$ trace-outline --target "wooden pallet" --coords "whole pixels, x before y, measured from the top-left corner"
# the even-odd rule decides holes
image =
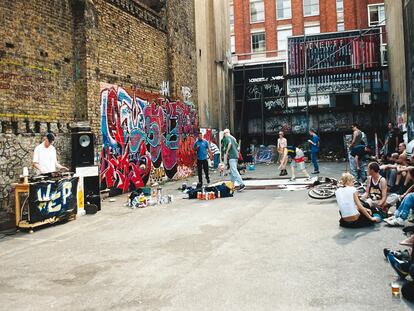
[[[67,218],[53,217],[46,219],[46,220],[33,223],[29,223],[28,221],[24,220],[25,221],[20,221],[18,225],[18,229],[28,229],[30,233],[34,233],[33,229],[39,227],[56,223],[64,221],[69,221],[74,220],[78,217],[77,216],[76,214],[72,214]]]

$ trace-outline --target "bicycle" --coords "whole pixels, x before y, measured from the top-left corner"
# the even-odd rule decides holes
[[[314,187],[309,190],[308,193],[309,197],[320,200],[329,199],[335,196],[335,192],[341,185],[339,181],[333,178],[325,177],[323,181],[319,179],[314,183]],[[361,194],[365,193],[365,189],[363,185],[359,183],[355,186],[360,195]]]

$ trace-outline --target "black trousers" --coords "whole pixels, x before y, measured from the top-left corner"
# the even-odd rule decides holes
[[[203,183],[202,178],[202,172],[204,169],[204,173],[208,184],[210,181],[209,176],[209,172],[208,161],[206,160],[197,160],[197,164],[198,174],[199,184],[201,184]]]
[[[352,228],[358,228],[369,227],[374,225],[374,222],[373,222],[366,217],[365,215],[361,214],[360,214],[358,219],[354,221],[350,222],[343,220],[343,218],[341,218],[339,222],[341,227]]]

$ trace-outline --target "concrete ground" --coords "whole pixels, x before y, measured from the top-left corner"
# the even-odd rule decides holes
[[[248,190],[231,198],[209,201],[186,200],[179,198],[178,182],[167,184],[168,192],[175,195],[175,202],[169,205],[133,210],[123,206],[126,196],[117,197],[115,202],[106,201],[98,214],[82,217],[75,221],[39,230],[33,234],[21,233],[0,240],[0,310],[250,310],[410,310],[414,308],[403,300],[392,298],[390,283],[398,278],[382,255],[383,247],[399,248],[397,242],[402,239],[401,229],[387,228],[382,224],[372,229],[341,229],[338,225],[338,212],[334,201],[317,201],[309,198],[306,191],[262,190]],[[322,175],[337,176],[345,169],[345,164],[322,164]],[[262,165],[247,175],[257,177],[272,177],[275,173],[275,166]]]

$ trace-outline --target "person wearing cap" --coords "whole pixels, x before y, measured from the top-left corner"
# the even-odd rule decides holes
[[[44,138],[42,143],[37,146],[34,151],[33,160],[33,167],[37,170],[37,174],[45,174],[53,172],[57,170],[64,170],[68,171],[68,168],[58,163],[56,154],[56,150],[53,144],[55,137],[53,133],[47,133]]]
[[[238,171],[237,167],[239,156],[239,146],[236,140],[230,133],[230,129],[225,129],[223,133],[224,137],[223,140],[225,148],[225,162],[227,158],[229,163],[230,168],[231,180],[234,183],[238,182],[239,186],[238,191],[244,191],[245,185]]]

